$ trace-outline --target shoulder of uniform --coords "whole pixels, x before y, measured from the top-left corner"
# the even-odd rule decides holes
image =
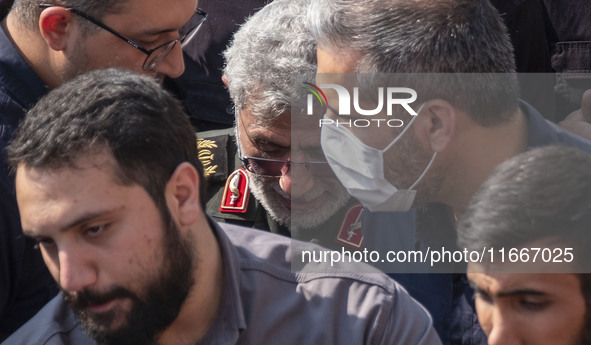
[[[236,153],[237,151],[235,139],[234,128],[227,128],[229,129],[215,130],[196,133],[196,142],[198,153],[198,158],[203,166],[205,179],[209,182],[220,182],[225,181],[228,177],[239,165],[236,164]]]
[[[238,159],[234,128],[206,131],[196,133],[197,141],[198,157],[203,167],[206,186],[206,212],[218,221],[233,222],[242,225],[264,227],[265,212],[262,207],[255,199],[250,197],[249,176]]]

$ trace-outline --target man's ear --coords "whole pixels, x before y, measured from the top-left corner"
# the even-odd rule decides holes
[[[435,99],[426,102],[418,116],[426,117],[427,121],[421,121],[424,125],[422,129],[427,137],[431,148],[435,152],[440,152],[445,149],[452,139],[455,132],[456,125],[457,111],[451,104],[444,100],[440,99]]]
[[[222,75],[221,79],[223,83],[226,87],[227,89],[228,85],[228,80],[225,74],[223,75]]]
[[[65,49],[67,45],[68,35],[73,24],[73,18],[74,14],[62,7],[54,6],[56,7],[50,7],[43,10],[40,15],[39,24],[40,33],[50,48],[56,51],[60,51]]]
[[[166,195],[172,215],[176,215],[176,219],[180,226],[188,226],[196,222],[202,212],[200,198],[200,183],[199,176],[195,168],[189,162],[182,162],[175,170],[168,181],[166,189]]]

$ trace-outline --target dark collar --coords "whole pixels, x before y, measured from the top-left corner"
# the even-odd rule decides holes
[[[0,29],[0,88],[5,93],[21,107],[24,113],[31,108],[37,101],[50,90],[46,85],[29,65],[19,51],[13,44],[4,31]]]

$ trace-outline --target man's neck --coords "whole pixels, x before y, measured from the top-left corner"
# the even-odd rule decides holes
[[[53,62],[49,52],[49,48],[39,32],[26,28],[24,24],[19,23],[18,19],[13,12],[10,12],[2,23],[2,28],[15,47],[17,48],[28,64],[43,81],[51,88],[58,86],[60,82],[55,68],[53,68]]]
[[[224,272],[221,250],[213,229],[211,229],[205,217],[197,225],[199,235],[194,237],[197,247],[197,255],[194,274],[195,282],[185,302],[173,324],[158,337],[157,343],[161,345],[192,345],[200,342],[214,323],[219,308],[224,282],[223,278]]]
[[[528,133],[528,119],[519,108],[513,119],[507,123],[491,127],[484,127],[472,124],[470,129],[466,131],[458,143],[451,173],[451,178],[447,179],[445,195],[443,202],[452,207],[458,219],[463,215],[472,197],[486,180],[497,166],[509,158],[522,152],[526,149]]]

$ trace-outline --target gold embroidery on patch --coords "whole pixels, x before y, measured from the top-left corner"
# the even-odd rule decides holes
[[[200,149],[209,148],[216,148],[218,147],[215,141],[211,140],[202,139],[198,139],[197,143],[197,147],[200,151]]]
[[[218,147],[215,141],[203,139],[198,139],[197,142],[198,155],[198,159],[200,160],[204,167],[204,176],[207,177],[211,175],[216,173],[216,169],[218,168],[218,165],[212,165],[214,158],[215,154],[210,151],[209,149]]]

